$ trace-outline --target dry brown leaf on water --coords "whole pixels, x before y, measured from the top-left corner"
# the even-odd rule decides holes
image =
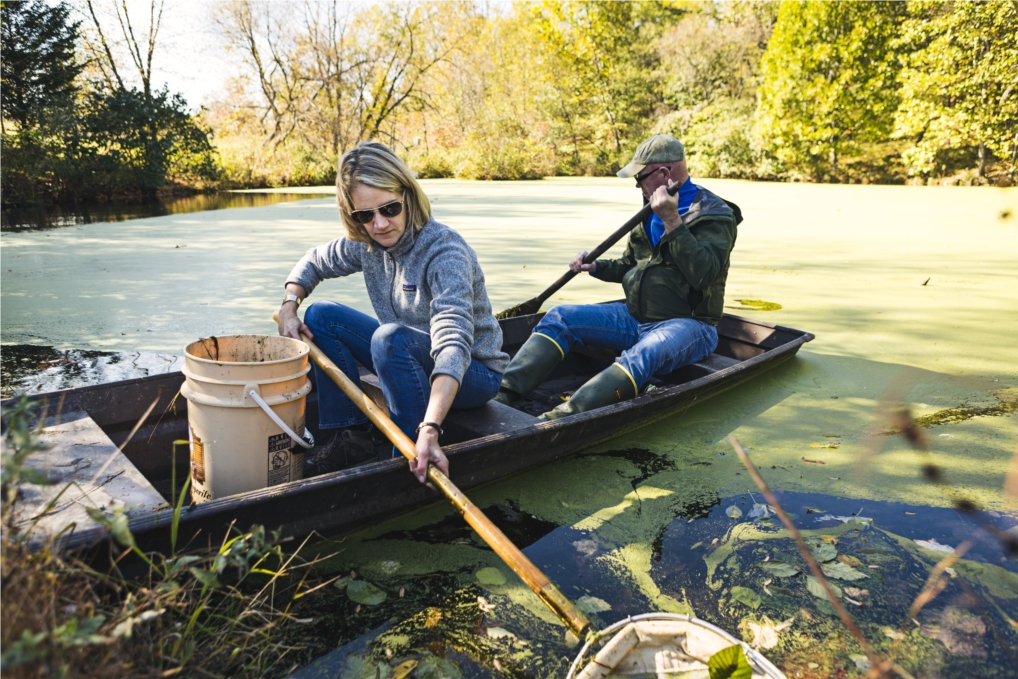
[[[501,672],[503,671],[502,665],[501,665],[500,661],[496,658],[494,659],[493,660],[493,665],[496,671]]]
[[[852,587],[847,587],[843,589],[847,595],[857,599],[867,598],[870,594],[869,590]]]
[[[478,596],[477,599],[478,605],[481,611],[485,613],[489,612],[495,609],[496,605],[490,604],[483,596]]]
[[[405,593],[405,588],[403,587],[401,587],[398,594],[400,598],[403,598]]]
[[[764,592],[769,596],[773,596],[773,594],[769,591],[768,586],[772,583],[773,579],[768,579],[763,583],[762,587]]]
[[[845,601],[854,605],[861,607],[864,605],[860,602],[853,599],[846,595],[843,598]]]
[[[754,648],[768,650],[777,646],[779,633],[789,628],[794,623],[794,617],[778,624],[773,623],[767,616],[764,615],[761,622],[745,621],[740,626],[745,625],[753,634],[754,638],[750,645]]]
[[[804,608],[800,608],[800,614],[806,619],[810,621],[814,620],[813,616],[805,609]]]
[[[899,641],[905,639],[905,634],[888,626],[882,629],[884,635],[891,639]]]
[[[819,460],[808,459],[803,456],[801,459],[803,462],[811,464],[826,465],[826,462]]]
[[[711,543],[711,546],[715,546],[719,541],[719,538],[714,538]]]

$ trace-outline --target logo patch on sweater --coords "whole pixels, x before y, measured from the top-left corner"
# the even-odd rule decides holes
[[[410,284],[403,284],[402,286],[402,290],[408,292],[416,292],[417,288],[416,285]]]

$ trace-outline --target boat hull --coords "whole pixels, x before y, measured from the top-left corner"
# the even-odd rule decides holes
[[[814,336],[808,333],[727,315],[719,326],[721,368],[699,376],[685,374],[637,398],[600,409],[549,422],[541,421],[444,446],[454,484],[466,490],[562,457],[683,412],[693,404],[734,387],[791,358]],[[325,475],[183,507],[180,517],[176,549],[218,544],[234,528],[245,530],[256,524],[289,536],[340,533],[441,498],[438,494],[417,482],[402,458],[360,466]],[[105,431],[114,444],[121,445],[128,458],[167,498],[171,494],[167,480],[175,463],[179,480],[187,477],[187,446],[179,446],[174,461],[171,442],[187,438],[186,400],[176,397],[184,378],[179,372],[164,375],[32,396],[49,423],[62,412],[84,411]],[[173,511],[167,506],[130,520],[130,527],[141,550],[169,552]],[[520,346],[540,318],[540,314],[502,321],[506,350],[512,352]],[[93,546],[108,537],[102,529],[95,526],[69,534],[62,544],[71,549]],[[151,415],[128,442],[128,433],[154,401]],[[308,422],[316,419],[313,399],[309,405]],[[584,360],[595,361],[611,361],[609,356],[592,356]]]

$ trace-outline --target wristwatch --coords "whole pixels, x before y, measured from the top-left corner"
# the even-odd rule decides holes
[[[284,304],[291,301],[295,302],[298,309],[302,300],[298,296],[294,294],[287,294],[282,304]]]

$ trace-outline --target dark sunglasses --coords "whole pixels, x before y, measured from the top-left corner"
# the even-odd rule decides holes
[[[375,208],[351,211],[350,215],[353,220],[360,224],[367,224],[373,220],[376,211],[386,218],[392,218],[397,216],[402,212],[405,196],[398,201],[394,201]]]
[[[646,179],[651,176],[655,173],[659,171],[664,169],[670,171],[671,166],[667,166],[663,167],[660,167],[642,174],[635,175],[636,185],[638,186]]]

